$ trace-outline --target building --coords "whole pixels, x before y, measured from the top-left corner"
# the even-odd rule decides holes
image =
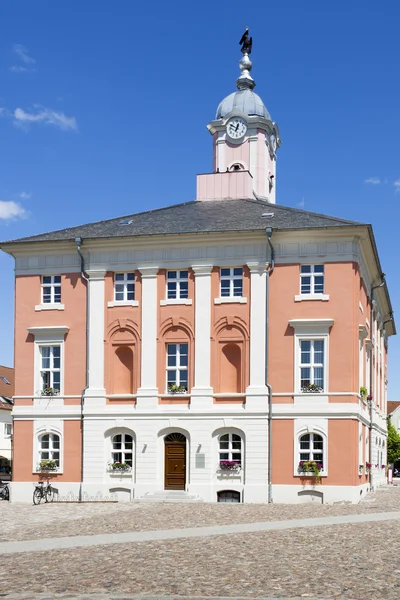
[[[12,450],[12,412],[13,403],[12,399],[14,392],[14,369],[0,365],[0,480],[9,474],[11,468]]]
[[[42,460],[53,460],[57,469],[51,476],[60,498],[99,499],[113,497],[129,500],[180,490],[208,502],[223,501],[262,502],[344,501],[357,502],[369,489],[385,480],[387,352],[389,336],[395,334],[391,304],[370,225],[276,205],[276,153],[280,145],[279,130],[254,88],[248,47],[245,40],[236,91],[220,102],[215,119],[208,124],[213,146],[213,173],[198,175],[196,201],[2,243],[2,249],[16,259],[14,462],[11,501],[31,501],[32,485],[41,476],[38,469]],[[310,460],[321,470],[316,477],[299,464]]]

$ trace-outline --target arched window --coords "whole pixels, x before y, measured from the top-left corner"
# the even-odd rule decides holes
[[[324,466],[324,445],[323,438],[321,435],[314,433],[303,434],[299,439],[299,462],[308,461],[314,461]]]
[[[240,492],[232,490],[225,490],[217,493],[217,496],[218,502],[227,503],[240,503],[241,501],[240,496]]]
[[[242,439],[240,435],[233,433],[222,434],[219,438],[219,461],[232,461],[236,462],[240,467],[242,463]]]
[[[47,433],[39,436],[38,441],[38,453],[39,463],[43,460],[52,460],[56,463],[58,468],[60,465],[60,435],[53,433]]]
[[[133,463],[133,439],[132,435],[124,433],[113,435],[111,442],[112,442],[112,454],[111,452],[112,463],[127,463],[132,469]]]
[[[229,167],[229,171],[233,172],[238,171],[242,171],[244,170],[244,166],[242,163],[238,162],[233,164]]]

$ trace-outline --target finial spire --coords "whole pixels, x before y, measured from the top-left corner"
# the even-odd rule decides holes
[[[249,36],[248,27],[246,27],[244,34],[243,34],[239,43],[241,46],[241,51],[243,55],[239,63],[240,68],[242,72],[236,82],[238,90],[253,89],[256,85],[253,79],[250,74],[252,67],[252,63],[249,57],[251,53],[252,49],[252,37]]]

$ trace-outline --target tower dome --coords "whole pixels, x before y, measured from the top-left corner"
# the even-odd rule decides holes
[[[237,91],[232,93],[223,99],[217,108],[216,119],[224,118],[227,114],[233,111],[240,111],[250,116],[256,115],[266,119],[271,120],[270,115],[259,95],[255,93],[252,89],[240,89]]]

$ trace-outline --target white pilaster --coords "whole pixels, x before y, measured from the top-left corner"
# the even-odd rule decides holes
[[[211,356],[210,349],[211,327],[211,265],[192,265],[195,276],[195,373],[194,380],[195,384],[191,391],[191,408],[204,408],[211,407],[213,400],[212,396],[213,392],[210,382],[210,366]]]
[[[216,156],[217,160],[216,163],[217,171],[219,170],[221,172],[225,172],[227,167],[226,162],[225,154],[226,142],[222,134],[219,134],[221,137],[218,138],[216,142]]]
[[[105,270],[88,270],[87,274],[89,278],[88,287],[88,296],[89,300],[88,315],[88,386],[85,394],[86,398],[90,398],[90,404],[105,404],[104,371],[104,347],[105,325]]]
[[[157,276],[159,267],[153,266],[139,267],[142,277],[141,319],[142,325],[141,348],[141,387],[138,389],[137,408],[156,408],[158,404],[157,371]]]
[[[249,396],[265,396],[266,400],[267,391],[265,385],[265,350],[266,328],[266,265],[261,263],[250,262],[246,264],[250,270],[250,384],[246,391],[247,396],[246,405],[249,408],[252,403]]]

